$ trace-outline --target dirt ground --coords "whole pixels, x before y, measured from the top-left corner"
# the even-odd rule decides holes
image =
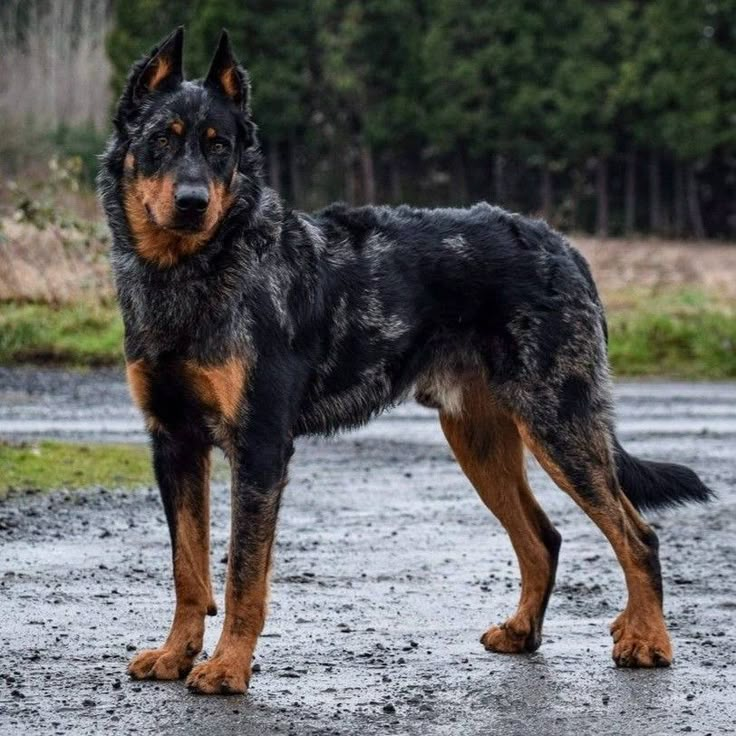
[[[189,694],[182,683],[131,682],[124,673],[133,651],[159,643],[166,635],[173,603],[167,530],[156,491],[103,489],[14,497],[0,507],[0,734],[274,734],[634,734],[723,734],[736,732],[736,648],[732,626],[736,608],[736,384],[629,383],[618,386],[620,434],[626,446],[638,454],[691,463],[721,495],[710,507],[691,507],[649,515],[660,535],[668,619],[677,657],[671,670],[621,671],[613,666],[607,625],[626,601],[621,574],[610,549],[593,526],[533,463],[530,482],[564,537],[556,588],[549,606],[543,647],[533,656],[487,654],[477,640],[484,629],[513,612],[519,591],[516,563],[506,535],[482,505],[452,459],[432,412],[409,403],[353,434],[299,442],[281,514],[270,615],[257,651],[257,671],[246,696],[208,698]],[[80,374],[0,370],[0,437],[140,438],[140,419],[129,406],[121,377],[112,372]],[[227,539],[228,489],[220,485],[213,489],[213,564],[217,598],[222,605]],[[209,621],[204,650],[212,652],[222,621],[222,613]]]

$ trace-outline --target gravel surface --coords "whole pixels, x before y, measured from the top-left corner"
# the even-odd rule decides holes
[[[518,570],[507,536],[483,506],[450,455],[433,413],[408,404],[351,435],[299,442],[282,508],[269,620],[258,648],[250,692],[244,697],[202,697],[189,694],[182,683],[132,682],[124,670],[134,650],[160,643],[168,631],[173,600],[167,530],[156,492],[106,489],[16,497],[0,505],[0,734],[271,734],[642,734],[724,734],[736,732],[736,644],[731,626],[736,612],[736,384],[629,383],[618,386],[621,438],[633,453],[692,464],[721,495],[712,505],[650,514],[660,536],[667,616],[675,647],[675,666],[665,671],[627,671],[614,668],[607,625],[626,601],[622,577],[609,546],[584,514],[530,461],[531,485],[564,537],[556,588],[548,609],[543,647],[533,655],[498,655],[485,652],[477,640],[484,629],[511,614],[518,598]],[[118,373],[1,370],[0,375],[0,438],[54,437],[140,440],[140,425]],[[213,565],[217,599],[222,605],[228,511],[227,488],[213,488]],[[213,651],[223,613],[209,620],[204,650]]]

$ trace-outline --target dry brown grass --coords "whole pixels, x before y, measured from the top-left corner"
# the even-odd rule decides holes
[[[599,240],[584,236],[574,236],[570,238],[590,263],[595,279],[608,306],[612,307],[626,294],[634,290],[656,294],[688,288],[705,292],[722,301],[736,302],[736,244],[682,242],[653,239],[621,240]]]
[[[41,230],[29,223],[16,222],[8,218],[0,222],[0,302],[37,302],[53,304],[65,304],[108,301],[113,297],[112,281],[106,253],[107,247],[104,241],[76,228],[52,225]]]

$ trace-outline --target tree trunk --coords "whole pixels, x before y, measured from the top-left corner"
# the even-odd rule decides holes
[[[581,191],[582,178],[578,169],[573,169],[572,178],[572,188],[570,200],[570,230],[575,231],[578,226],[578,216]]]
[[[653,151],[650,156],[649,163],[649,201],[650,231],[654,234],[659,234],[662,227],[660,184],[660,161],[657,153]]]
[[[626,154],[625,198],[625,221],[624,226],[626,235],[632,235],[636,227],[636,153],[632,145],[630,146]]]
[[[390,156],[389,168],[389,172],[391,192],[391,197],[394,204],[398,204],[402,202],[403,198],[400,166],[396,155],[394,154]]]
[[[552,177],[548,165],[545,163],[542,168],[541,185],[541,206],[543,218],[548,221],[551,217],[553,204]]]
[[[699,198],[697,181],[694,164],[690,163],[687,166],[687,203],[690,221],[693,233],[697,239],[702,241],[706,238],[706,234],[703,222]]]
[[[356,203],[356,180],[354,168],[354,159],[352,147],[348,144],[346,144],[344,159],[345,193],[345,199],[348,204],[353,205]]]
[[[675,177],[674,182],[675,186],[674,195],[674,229],[676,237],[683,237],[685,226],[685,188],[684,165],[679,162],[674,163],[675,173]]]
[[[455,182],[450,183],[452,197],[452,191],[454,188],[455,198],[458,204],[465,205],[469,199],[467,176],[466,171],[465,156],[462,147],[458,147],[455,157]]]
[[[292,201],[295,206],[303,206],[302,197],[303,192],[298,157],[298,145],[296,133],[293,129],[289,135],[289,172],[291,188]]]
[[[268,143],[268,162],[269,184],[276,192],[280,191],[280,177],[281,179],[279,149],[277,141],[271,140]]]
[[[372,149],[367,142],[361,140],[360,149],[360,157],[363,188],[363,198],[365,203],[374,203],[376,194],[375,187],[375,179],[373,157]]]
[[[504,171],[505,165],[505,158],[501,153],[495,155],[494,160],[493,172],[494,182],[494,189],[496,204],[502,205],[506,198]]]
[[[609,227],[609,212],[608,189],[608,162],[606,158],[600,157],[597,164],[596,188],[597,194],[596,230],[598,237],[603,238],[608,237]]]

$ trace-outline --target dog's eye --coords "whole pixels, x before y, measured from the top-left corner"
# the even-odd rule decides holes
[[[169,144],[169,137],[162,135],[156,138],[155,141],[156,146],[161,149],[167,148]]]
[[[222,141],[215,141],[211,143],[210,150],[216,154],[220,154],[224,153],[227,149],[227,144]]]

